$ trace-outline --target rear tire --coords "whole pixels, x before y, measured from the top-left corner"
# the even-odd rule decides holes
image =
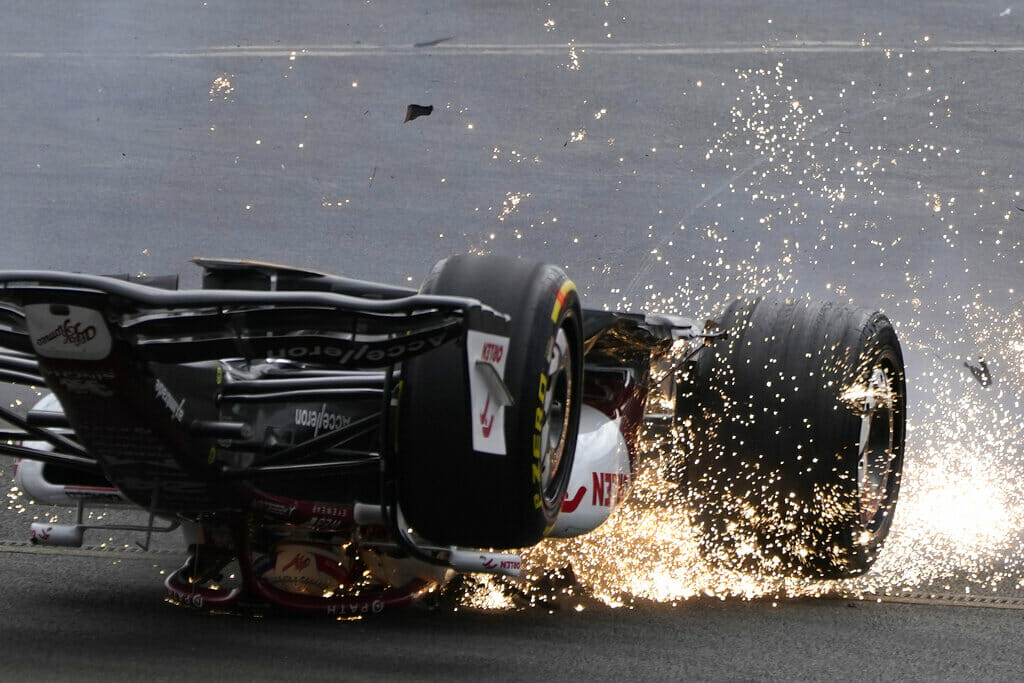
[[[399,410],[397,460],[398,498],[405,518],[413,529],[435,543],[477,547],[512,548],[531,546],[548,534],[558,516],[572,468],[579,418],[583,360],[580,301],[572,283],[559,268],[546,264],[500,257],[455,256],[437,264],[420,289],[424,293],[473,297],[511,317],[511,329],[503,377],[515,403],[504,408],[505,456],[473,451],[473,429],[479,429],[479,418],[471,408],[465,344],[449,345],[406,361],[401,369],[402,391]]]
[[[701,530],[705,555],[718,564],[774,574],[840,578],[864,573],[876,559],[892,523],[902,469],[905,428],[906,396],[903,361],[899,342],[890,321],[882,314],[842,304],[764,298],[732,302],[719,323],[729,334],[700,351],[689,378],[680,385],[677,416],[684,421],[687,448],[677,475],[684,479],[692,513]]]

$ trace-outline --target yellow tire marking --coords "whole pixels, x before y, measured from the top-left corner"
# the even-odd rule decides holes
[[[561,287],[556,296],[556,300],[554,304],[551,319],[552,323],[556,323],[563,307],[565,299],[571,291],[575,291],[575,284],[570,280],[566,280]]]

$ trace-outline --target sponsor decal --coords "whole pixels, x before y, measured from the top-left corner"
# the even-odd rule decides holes
[[[202,594],[198,593],[187,593],[168,586],[166,589],[168,598],[173,601],[183,605],[201,609],[204,604],[204,598]]]
[[[592,472],[591,506],[614,507],[625,499],[628,492],[630,482],[629,475],[624,473]],[[568,491],[564,496],[561,508],[562,513],[573,513],[582,505],[586,497],[587,487],[581,485],[571,499]]]
[[[314,427],[314,436],[318,435],[321,430],[329,431],[333,431],[349,425],[352,421],[351,416],[326,411],[326,403],[319,410],[304,409],[298,408],[295,411],[294,422],[295,426],[310,427]]]
[[[251,507],[255,510],[275,517],[284,518],[290,518],[297,508],[297,505],[285,505],[281,503],[265,500],[258,499],[251,502]]]
[[[66,319],[52,331],[35,340],[35,345],[41,347],[55,340],[59,340],[66,344],[70,344],[74,346],[82,346],[95,338],[96,334],[96,327],[93,325],[83,328],[82,323],[78,322],[73,323],[71,319]]]
[[[489,439],[493,428],[494,421],[497,411],[490,410],[490,395],[488,394],[484,408],[480,415],[480,423],[481,433],[484,440]]]
[[[479,362],[487,363],[496,372],[498,377],[504,379],[505,368],[510,338],[468,329],[466,340],[468,370],[470,389],[472,424],[473,450],[479,452],[505,456],[507,452],[504,429],[504,420],[505,410],[496,397],[492,397],[486,381],[475,365]]]
[[[575,511],[583,501],[586,491],[586,486],[580,486],[575,495],[570,499],[568,492],[565,494],[561,508],[561,511],[565,513],[571,513]]]
[[[101,360],[109,355],[112,344],[112,338],[100,312],[95,310],[77,306],[46,304],[29,304],[24,307],[27,328],[32,346],[38,355],[48,358],[83,360]]]
[[[343,365],[362,363],[371,364],[388,364],[415,353],[439,347],[450,337],[446,330],[429,336],[412,337],[408,340],[401,338],[382,343],[354,342],[339,344],[319,343],[274,347],[267,349],[269,357],[292,359],[298,361],[329,363]]]
[[[382,612],[385,606],[382,600],[348,602],[335,605],[330,605],[326,607],[326,613],[330,616],[340,616],[366,614],[377,614]]]
[[[621,473],[593,472],[592,477],[593,492],[592,499],[592,505],[610,507],[615,506],[624,499],[629,487],[629,475]]]
[[[350,577],[346,569],[342,565],[342,558],[330,548],[319,546],[287,544],[277,548],[274,568],[261,575],[268,583],[278,589],[293,593],[321,595],[328,591],[334,591],[339,585],[348,581]]]
[[[538,405],[535,412],[534,432],[532,440],[532,453],[533,461],[531,466],[532,482],[539,486],[541,482],[541,454],[543,427],[545,415],[544,407],[548,384],[548,375],[542,370],[539,377],[538,394]],[[535,509],[542,509],[543,502],[539,493],[533,493],[533,502]]]
[[[68,392],[81,395],[91,395],[104,398],[108,398],[114,395],[114,389],[109,385],[116,377],[113,371],[107,370],[68,370],[61,369],[50,371],[50,375],[56,384],[60,385]]]
[[[504,345],[488,342],[483,345],[481,353],[481,359],[492,364],[499,364],[503,359],[505,349]]]
[[[295,570],[300,572],[306,569],[311,564],[311,559],[305,554],[301,552],[297,552],[291,560],[281,567],[280,571],[284,572],[293,567]]]
[[[178,400],[173,396],[160,379],[155,379],[155,396],[160,399],[170,412],[173,419],[179,422],[183,422],[184,416],[184,406],[187,399]]]
[[[312,514],[325,517],[347,519],[353,518],[353,509],[350,507],[337,506],[321,504],[317,503],[312,505]]]
[[[487,569],[508,569],[521,570],[521,561],[515,560],[496,560],[493,558],[488,558],[481,566]]]

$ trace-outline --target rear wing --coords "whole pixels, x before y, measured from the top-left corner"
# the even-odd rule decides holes
[[[221,421],[218,402],[228,391],[219,364],[200,361],[285,359],[303,364],[316,374],[328,371],[332,385],[346,383],[336,376],[357,371],[353,380],[381,385],[381,371],[419,354],[464,339],[471,330],[508,336],[509,317],[471,298],[427,295],[365,283],[335,278],[317,284],[351,291],[218,289],[169,290],[110,277],[43,271],[0,271],[0,380],[50,388],[59,400],[67,421],[48,429],[45,415],[20,416],[0,406],[0,418],[22,431],[0,434],[4,441],[46,441],[53,451],[0,442],[0,453],[105,475],[127,498],[152,511],[216,509],[235,488],[219,461],[226,440],[246,442],[245,425]],[[266,388],[296,395],[323,389],[311,379],[260,381]],[[340,431],[278,453],[328,447],[345,436]],[[390,379],[384,379],[381,411],[386,409]]]
[[[127,345],[138,360],[171,363],[183,363],[224,358],[260,359],[285,358],[336,369],[363,369],[387,367],[461,337],[464,330],[506,331],[509,318],[472,298],[412,294],[384,299],[322,291],[181,290],[171,291],[108,277],[45,271],[0,271],[0,346],[18,354],[0,364],[10,382],[32,368],[23,361],[26,354],[49,360],[102,361],[120,344]]]

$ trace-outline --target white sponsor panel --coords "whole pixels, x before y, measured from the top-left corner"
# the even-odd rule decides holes
[[[24,307],[27,327],[32,346],[38,355],[48,358],[79,360],[102,360],[109,355],[112,343],[111,335],[99,311],[78,306],[43,304],[29,304]]]
[[[55,505],[74,505],[81,500],[91,504],[115,505],[130,503],[115,487],[85,486],[63,483],[53,483],[45,477],[46,471],[42,462],[33,460],[24,460],[19,463],[15,477],[15,484],[33,500],[37,502]],[[26,442],[25,446],[33,449],[51,451],[53,446],[44,442]]]
[[[332,547],[307,544],[281,544],[277,549],[274,567],[263,574],[262,578],[276,588],[290,593],[309,594],[319,597],[337,590],[340,585],[348,581],[347,561],[339,551]]]
[[[521,557],[517,554],[511,554],[466,550],[451,548],[449,557],[449,561],[452,567],[461,572],[478,573],[489,573],[517,577],[521,575],[522,563]]]
[[[473,449],[478,452],[500,455],[507,455],[504,425],[505,408],[503,407],[504,397],[492,395],[486,379],[481,370],[477,368],[477,363],[482,362],[491,366],[503,381],[509,344],[509,337],[469,330],[467,334],[467,358],[471,400],[471,420],[473,440]]]
[[[631,484],[630,475],[629,452],[618,423],[591,406],[582,405],[580,421],[572,473],[561,511],[550,536],[560,538],[567,538],[586,534],[596,529],[606,521],[614,509],[626,499]]]

